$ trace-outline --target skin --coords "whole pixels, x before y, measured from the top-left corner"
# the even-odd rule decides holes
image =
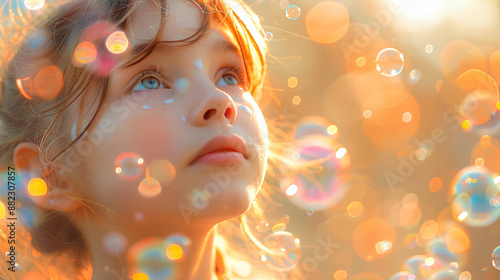
[[[220,27],[214,27],[199,40],[188,46],[160,47],[139,64],[120,70],[119,66],[126,61],[126,53],[110,74],[105,107],[96,124],[88,133],[89,137],[101,133],[104,137],[96,144],[92,144],[90,153],[85,155],[77,168],[72,172],[43,174],[44,166],[38,159],[38,148],[29,142],[20,143],[15,150],[15,166],[29,178],[44,177],[50,187],[46,195],[32,198],[39,206],[66,212],[81,231],[88,246],[93,269],[92,279],[109,279],[115,270],[120,275],[124,267],[130,274],[134,267],[127,260],[127,251],[111,253],[104,251],[102,240],[108,232],[118,232],[124,236],[129,247],[148,237],[164,238],[174,233],[180,233],[191,241],[182,260],[176,263],[176,279],[215,279],[215,229],[220,222],[237,217],[247,211],[263,183],[268,154],[267,128],[261,110],[246,90],[244,80],[232,85],[238,74],[224,68],[231,62],[244,67],[241,55],[229,51],[215,52],[211,49],[223,41],[237,45],[232,36]],[[161,192],[153,197],[145,197],[138,192],[138,185],[145,176],[144,171],[135,181],[126,181],[115,173],[114,161],[117,156],[128,151],[138,153],[144,160],[144,166],[158,159],[167,159],[175,169],[175,178],[167,184],[161,184]],[[241,163],[224,165],[202,164],[189,165],[207,140],[222,134],[236,134],[244,139],[250,156]],[[194,6],[180,0],[174,0],[169,7],[171,12],[162,40],[178,40],[190,35],[200,25],[200,12]],[[158,8],[148,3],[126,32],[130,42],[130,48],[151,36]],[[165,88],[130,92],[126,86],[148,65],[157,66],[168,75],[147,80],[157,88],[160,81]],[[213,187],[211,198],[205,197],[202,207],[191,198],[209,185]],[[175,87],[175,80],[186,79],[189,85],[184,91]],[[135,89],[145,85],[139,81],[132,83]],[[252,113],[241,110],[240,105],[248,106]],[[196,66],[195,61],[201,58],[202,68]],[[86,181],[79,180],[77,175],[85,176]],[[173,99],[172,103],[163,103],[168,99]],[[142,105],[148,105],[152,109],[144,109]]]

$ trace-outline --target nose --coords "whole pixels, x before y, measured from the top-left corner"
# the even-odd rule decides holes
[[[206,125],[210,122],[218,122],[222,121],[232,125],[237,115],[237,111],[236,106],[233,99],[229,94],[214,87],[209,94],[204,95],[201,101],[194,112],[194,117],[193,121],[195,125],[200,126]]]

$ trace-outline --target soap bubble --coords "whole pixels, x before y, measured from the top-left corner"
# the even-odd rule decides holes
[[[264,245],[271,250],[274,254],[272,255],[265,253],[261,256],[261,260],[263,261],[271,268],[278,271],[284,271],[292,269],[297,266],[300,258],[300,239],[293,235],[292,233],[284,231],[280,231],[271,234],[265,238]]]
[[[290,5],[286,10],[286,17],[291,20],[296,20],[300,17],[301,13],[301,8],[296,5]]]
[[[495,268],[499,270],[500,270],[500,245],[493,250],[493,251],[491,255],[492,257],[492,263]]]
[[[267,41],[271,41],[273,38],[273,33],[270,32],[266,32],[265,34],[265,38]]]
[[[386,48],[379,52],[376,58],[376,68],[382,75],[390,77],[398,75],[402,70],[404,66],[404,57],[402,53],[398,50],[393,48]]]
[[[493,179],[493,175],[485,168],[478,168],[471,166],[463,169],[455,176],[451,184],[451,192],[453,201],[452,210],[454,218],[471,226],[480,227],[486,226],[495,222],[500,216],[500,208],[490,204],[490,201],[497,200],[500,196],[500,189]]]

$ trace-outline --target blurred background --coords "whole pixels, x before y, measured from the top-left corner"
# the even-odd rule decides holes
[[[500,239],[500,187],[499,96],[497,84],[500,78],[499,2],[486,0],[399,0],[319,1],[262,0],[248,2],[261,18],[270,47],[269,86],[280,100],[285,120],[296,124],[296,138],[306,140],[307,144],[291,156],[295,159],[331,154],[323,169],[314,176],[299,175],[280,182],[282,193],[274,196],[287,207],[282,215],[291,217],[286,229],[301,239],[302,252],[298,265],[310,279],[500,279],[499,253]],[[272,115],[277,110],[269,106],[267,113]]]
[[[500,113],[498,83],[500,79],[500,2],[489,0],[392,0],[321,1],[260,0],[247,2],[260,17],[270,48],[268,79],[265,86],[273,92],[263,97],[261,104],[265,116],[271,117],[283,114],[282,121],[296,125],[286,128],[305,144],[289,156],[295,160],[331,156],[318,171],[278,180],[279,191],[272,197],[283,205],[258,226],[257,231],[292,232],[288,239],[299,238],[301,251],[290,247],[290,263],[278,265],[269,263],[271,269],[284,270],[298,266],[308,279],[361,280],[398,279],[500,279]]]

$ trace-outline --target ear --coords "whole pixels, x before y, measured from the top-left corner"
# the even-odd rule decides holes
[[[39,160],[39,149],[37,145],[29,142],[22,142],[15,147],[13,158],[15,167],[22,179],[24,189],[28,191],[28,185],[30,181],[36,178],[44,180],[47,185],[47,191],[44,195],[34,196],[26,192],[33,202],[43,208],[59,211],[68,212],[76,209],[81,205],[79,202],[81,195],[77,186],[62,178],[58,170],[52,167],[48,167]]]

